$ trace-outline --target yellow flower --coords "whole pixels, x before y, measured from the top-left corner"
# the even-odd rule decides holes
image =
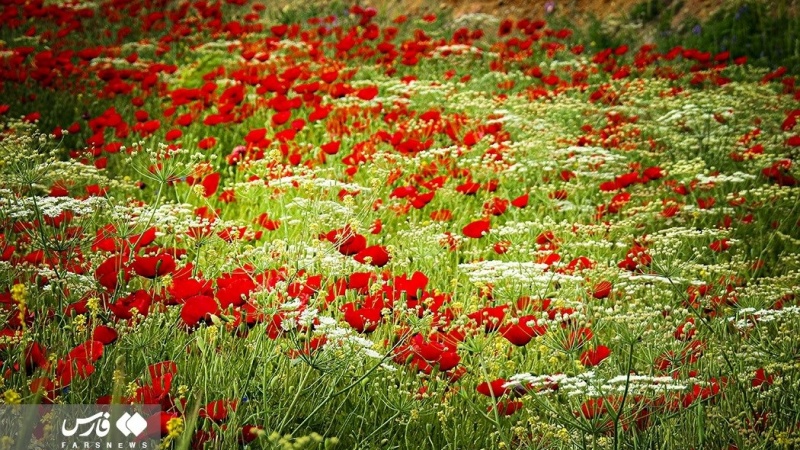
[[[78,332],[82,332],[86,331],[86,325],[87,321],[86,316],[82,315],[78,315],[73,319],[73,323],[74,329]]]
[[[178,417],[174,417],[169,419],[167,423],[167,429],[169,438],[175,438],[179,436],[183,433],[184,429],[184,422],[182,418]]]
[[[12,298],[15,302],[23,304],[25,303],[28,295],[27,287],[23,284],[17,283],[11,288],[11,292]]]
[[[171,274],[167,274],[161,277],[162,286],[163,285],[164,287],[168,287],[172,286],[173,282],[173,278],[172,278]]]
[[[26,286],[20,283],[12,285],[11,294],[12,298],[17,304],[18,313],[19,319],[22,324],[25,324],[26,307],[26,303],[28,296],[28,291]]]
[[[5,404],[21,404],[21,397],[19,393],[12,389],[7,389],[3,394],[3,399]]]
[[[95,297],[90,297],[87,301],[86,307],[90,312],[92,316],[97,316],[100,311],[100,302],[99,298]]]
[[[3,436],[1,437],[0,438],[0,450],[2,450],[11,449],[14,445],[15,442],[13,438],[9,436]]]
[[[201,184],[197,184],[192,187],[193,192],[198,196],[204,196],[205,194],[205,189]]]

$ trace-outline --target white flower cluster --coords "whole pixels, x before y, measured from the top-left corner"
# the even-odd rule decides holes
[[[93,59],[88,64],[93,67],[96,66],[102,66],[103,68],[114,67],[138,67],[140,68],[149,66],[149,63],[139,60],[135,61],[132,63],[128,62],[125,58],[98,57]]]
[[[373,349],[374,343],[355,332],[352,328],[341,326],[337,320],[331,317],[320,315],[317,308],[309,307],[300,311],[301,304],[299,300],[294,300],[280,305],[281,310],[289,311],[281,326],[284,331],[290,331],[299,326],[310,328],[313,326],[313,335],[318,336],[324,336],[326,340],[322,347],[322,351],[337,351],[342,352],[350,356],[359,354],[371,358],[382,359],[383,355]]]
[[[670,278],[656,275],[646,274],[635,274],[628,271],[619,270],[621,271],[618,274],[619,278],[625,279],[629,280],[633,282],[650,283],[660,283],[670,285],[676,283],[681,283],[685,281],[681,278],[674,277]]]
[[[372,189],[353,183],[345,183],[337,180],[324,178],[303,176],[289,176],[273,180],[268,181],[267,186],[274,188],[287,187],[292,187],[296,183],[302,186],[308,186],[316,188],[331,189],[329,188],[344,189],[351,191],[369,191]],[[262,181],[258,180],[247,184],[263,185]]]
[[[36,270],[39,276],[51,281],[43,287],[50,290],[55,293],[67,287],[71,295],[81,296],[87,293],[95,286],[95,282],[94,278],[90,276],[77,274],[69,271],[62,271],[58,276],[54,270],[44,267],[38,267]],[[61,278],[59,281],[59,275]],[[60,281],[61,283],[55,282]]]
[[[12,218],[25,220],[35,218],[38,209],[41,214],[46,217],[56,217],[66,211],[70,211],[76,215],[89,215],[104,208],[108,203],[108,199],[101,197],[89,197],[82,200],[69,197],[31,196],[33,197],[17,198],[10,199],[0,197],[0,207],[7,216]]]
[[[288,39],[283,39],[277,42],[278,48],[282,50],[285,49],[309,49],[310,45],[304,42],[300,41],[296,41]]]
[[[565,393],[569,396],[601,397],[608,395],[621,394],[627,391],[631,395],[650,395],[672,391],[685,391],[689,386],[668,376],[628,375],[619,375],[609,379],[602,379],[597,377],[594,371],[589,371],[575,376],[569,376],[564,374],[546,375],[534,375],[527,373],[513,375],[502,387],[507,388],[522,388],[528,390],[539,390],[536,395],[547,395],[554,392],[548,386],[558,385],[558,392]]]
[[[559,157],[559,162],[573,162],[581,164],[588,164],[593,165],[601,163],[607,163],[616,161],[620,161],[624,162],[627,158],[620,154],[614,153],[607,149],[600,147],[587,146],[583,147],[575,146],[571,146],[555,150],[554,155]]]
[[[511,262],[491,260],[459,264],[458,269],[466,274],[472,283],[498,283],[499,281],[524,284],[547,285],[554,282],[565,283],[582,283],[584,278],[552,272],[545,272],[547,265],[533,262]]]
[[[368,357],[380,359],[384,356],[373,349],[374,343],[371,341],[357,334],[352,328],[340,326],[336,320],[330,317],[319,316],[317,325],[314,331],[314,334],[323,335],[328,339],[323,347],[324,350],[335,349],[340,349],[352,354],[361,354]]]
[[[240,40],[232,40],[228,41],[224,40],[218,40],[214,41],[210,41],[198,46],[193,49],[196,52],[221,51],[225,51],[227,54],[227,49],[231,47],[239,47],[243,44]]]
[[[731,174],[708,175],[700,174],[695,177],[701,184],[718,183],[723,183],[727,182],[732,183],[739,183],[759,178],[757,176],[737,171]]]
[[[317,216],[320,221],[337,223],[331,216],[343,218],[352,217],[354,214],[354,210],[338,202],[322,200],[312,200],[302,197],[295,197],[286,205],[287,209],[299,209],[310,214]]]
[[[682,241],[686,239],[697,238],[705,238],[710,237],[715,238],[728,234],[725,231],[713,228],[702,228],[684,227],[678,226],[660,230],[654,232],[648,237],[654,242],[665,242]]]
[[[410,158],[404,158],[404,161],[408,160],[407,164],[411,166],[418,167],[418,164],[422,161],[435,159],[437,157],[456,157],[459,149],[459,146],[448,146],[450,147],[433,148],[421,151],[412,157]]]
[[[772,322],[787,317],[793,317],[800,316],[800,307],[795,306],[791,306],[780,309],[763,309],[757,310],[754,308],[743,308],[738,311],[736,315],[728,318],[728,322],[738,329],[745,329],[751,327],[758,323]]]
[[[714,114],[718,114],[726,118],[731,118],[733,108],[725,106],[707,105],[685,104],[679,109],[673,110],[657,119],[657,122],[664,123],[676,123],[685,120],[714,120]]]
[[[365,267],[352,258],[343,255],[329,247],[318,248],[303,244],[300,246],[290,245],[287,250],[287,253],[293,255],[293,259],[299,267],[328,275],[332,277],[346,275],[363,269]]]
[[[453,22],[453,26],[458,27],[466,27],[470,28],[478,26],[488,29],[497,27],[500,22],[500,18],[494,15],[485,13],[469,13],[467,14],[463,14],[456,17]]]
[[[116,205],[113,209],[112,216],[116,221],[128,223],[132,222],[140,225],[149,223],[158,228],[159,232],[164,233],[176,233],[185,234],[191,227],[207,226],[208,222],[195,217],[193,212],[194,206],[187,203],[178,204],[174,203],[165,203],[154,208],[148,205],[141,206],[135,205]]]

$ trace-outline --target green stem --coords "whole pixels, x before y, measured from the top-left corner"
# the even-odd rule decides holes
[[[630,386],[630,377],[633,361],[635,341],[632,340],[629,348],[629,355],[626,367],[626,381],[625,388],[621,402],[619,406],[619,410],[616,412],[614,420],[614,429],[613,431],[614,435],[614,450],[618,450],[619,446],[619,424],[629,392]]]

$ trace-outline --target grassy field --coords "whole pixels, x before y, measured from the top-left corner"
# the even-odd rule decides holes
[[[745,47],[709,50],[701,32],[648,44],[617,42],[623,37],[566,28],[560,19],[422,15],[340,4],[278,9],[244,1],[103,0],[88,2],[3,1],[0,13],[0,403],[158,403],[163,412],[148,419],[163,448],[376,449],[784,449],[800,447],[800,202],[795,161],[800,151],[800,89],[796,88],[791,51],[757,58]],[[762,11],[760,26],[741,33],[767,33],[770,16]],[[793,46],[784,29],[775,33],[775,46]]]

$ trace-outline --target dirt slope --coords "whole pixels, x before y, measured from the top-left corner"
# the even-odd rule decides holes
[[[554,0],[550,1],[540,0],[446,0],[440,2],[428,0],[400,0],[401,7],[407,11],[431,11],[445,7],[452,8],[456,16],[473,13],[486,13],[501,17],[528,17],[532,18],[545,16],[548,3],[554,8],[554,13],[568,16],[571,20],[579,22],[592,15],[604,19],[613,17],[622,18],[633,7],[644,2],[644,0]],[[714,0],[692,0],[684,2],[675,19],[676,23],[693,16],[702,20],[707,18],[726,1]]]

